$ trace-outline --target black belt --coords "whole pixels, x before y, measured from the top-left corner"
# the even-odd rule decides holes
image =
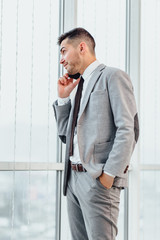
[[[87,170],[82,166],[84,165],[80,164],[72,163],[70,160],[70,165],[72,169],[73,170],[79,172],[87,172]]]

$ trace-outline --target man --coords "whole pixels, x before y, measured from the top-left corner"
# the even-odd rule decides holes
[[[128,171],[131,156],[138,138],[139,132],[137,112],[136,107],[132,84],[127,74],[119,69],[108,67],[98,62],[95,55],[95,41],[89,32],[82,28],[76,28],[61,35],[57,41],[60,46],[61,58],[60,62],[68,72],[58,79],[58,100],[53,104],[58,130],[58,134],[64,144],[66,142],[65,172],[64,170],[64,193],[67,197],[68,212],[72,238],[74,240],[114,240],[117,234],[117,222],[119,210],[120,193],[122,188],[127,187]],[[73,75],[80,72],[81,77],[75,81],[68,75]],[[70,96],[77,85],[77,90],[76,95],[71,102]]]

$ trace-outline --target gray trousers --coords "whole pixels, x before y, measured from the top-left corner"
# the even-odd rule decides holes
[[[74,240],[114,240],[118,232],[117,226],[117,222],[119,213],[119,209],[120,195],[121,189],[113,186],[110,190],[106,188],[100,183],[99,179],[94,179],[86,172],[77,172],[71,169],[71,172],[67,190],[67,204],[69,220],[72,238]]]

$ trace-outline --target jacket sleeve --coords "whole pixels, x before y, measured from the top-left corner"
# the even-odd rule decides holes
[[[139,136],[139,131],[138,118],[136,106],[135,99],[133,91],[133,87],[129,77],[126,73],[120,70],[116,70],[108,80],[108,89],[110,102],[113,114],[115,126],[116,126],[116,133],[112,149],[104,167],[104,171],[108,172],[116,176],[123,177],[126,172],[128,168],[131,156]]]
[[[56,100],[53,104],[54,113],[57,124],[58,134],[63,143],[66,143],[66,134],[67,130],[68,122],[69,117],[71,108],[71,101],[70,99],[68,103],[64,105],[58,106],[58,102]]]

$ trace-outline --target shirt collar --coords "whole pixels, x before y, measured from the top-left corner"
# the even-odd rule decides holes
[[[84,80],[88,78],[93,72],[100,64],[98,60],[96,60],[93,62],[87,67],[82,75],[82,76]]]

